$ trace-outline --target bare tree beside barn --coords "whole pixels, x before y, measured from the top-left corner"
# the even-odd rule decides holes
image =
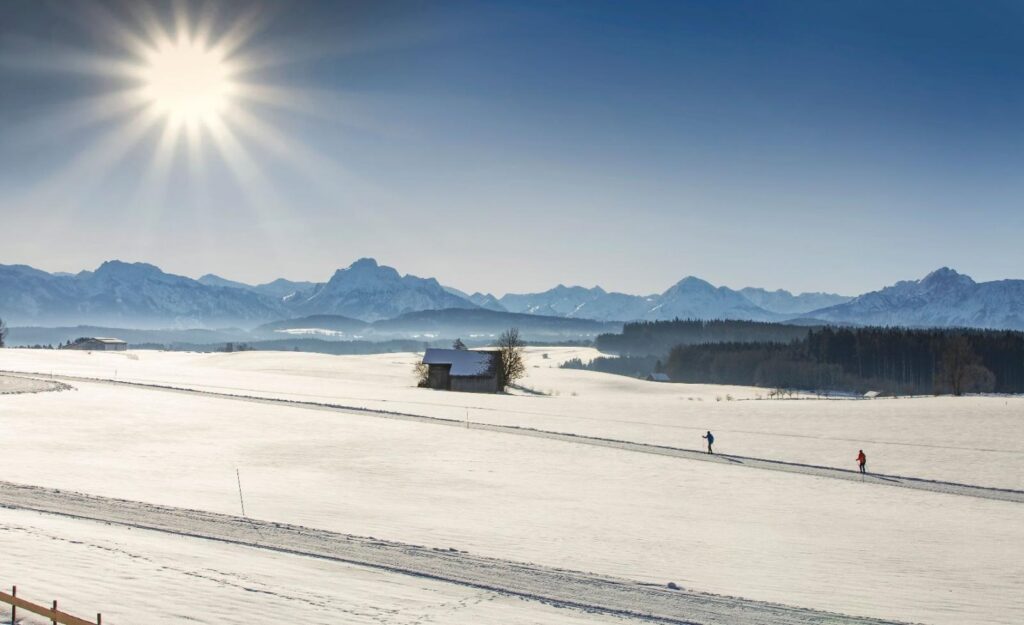
[[[419,360],[414,366],[413,372],[416,379],[417,387],[428,387],[429,377],[429,366]]]
[[[523,353],[525,343],[521,338],[517,328],[510,328],[502,333],[497,340],[497,344],[502,372],[502,378],[506,385],[512,385],[526,375],[526,368]]]
[[[0,318],[0,348],[5,347],[5,343],[8,333],[8,328],[5,322]]]

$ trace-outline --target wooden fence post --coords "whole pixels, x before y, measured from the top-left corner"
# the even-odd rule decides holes
[[[9,603],[11,607],[11,625],[17,622],[18,614],[17,608],[22,608],[29,613],[49,618],[51,625],[102,625],[102,615],[98,612],[95,623],[60,611],[58,600],[52,600],[52,607],[48,607],[25,600],[17,596],[17,585],[12,585],[10,594],[0,591],[0,603]]]

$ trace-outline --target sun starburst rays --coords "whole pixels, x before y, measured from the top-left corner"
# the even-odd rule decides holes
[[[24,132],[26,141],[55,142],[71,130],[92,141],[70,155],[64,167],[54,170],[22,199],[29,205],[73,206],[84,188],[94,188],[123,164],[139,159],[135,200],[153,208],[165,203],[169,177],[185,182],[185,188],[205,188],[208,167],[226,166],[235,185],[243,192],[251,209],[266,215],[272,204],[282,204],[260,164],[263,153],[297,168],[314,161],[312,149],[279,133],[262,113],[310,114],[309,93],[268,83],[265,63],[253,64],[247,57],[251,41],[267,23],[265,12],[255,7],[230,20],[221,20],[217,6],[209,3],[190,17],[184,3],[176,3],[170,15],[161,15],[145,2],[131,2],[126,12],[116,14],[104,5],[88,3],[83,19],[87,27],[102,32],[113,48],[105,51],[88,51],[68,48],[39,61],[40,55],[28,48],[17,60],[8,55],[7,62],[23,62],[22,69],[93,76],[106,90],[69,102],[57,112],[39,118],[38,131]],[[152,150],[149,158],[136,159],[144,146]]]

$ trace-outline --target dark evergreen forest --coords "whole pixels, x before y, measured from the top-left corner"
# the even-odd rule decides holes
[[[634,322],[625,324],[621,334],[600,334],[595,340],[595,346],[602,352],[626,356],[666,356],[671,348],[678,345],[687,345],[728,342],[788,342],[806,337],[810,327],[766,322],[727,320],[676,320],[669,321]]]
[[[627,374],[664,371],[674,382],[751,385],[769,388],[852,392],[879,391],[897,394],[960,394],[972,392],[1024,393],[1024,332],[965,329],[938,329],[805,327],[756,322],[678,320],[674,321],[627,324],[622,335],[601,335],[596,342],[600,349],[625,355],[620,362],[603,358],[589,366],[575,362],[566,365]]]

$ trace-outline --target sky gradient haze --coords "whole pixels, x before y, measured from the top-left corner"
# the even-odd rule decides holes
[[[536,292],[564,282],[634,293],[660,292],[687,274],[725,285],[859,293],[949,265],[980,280],[1024,277],[1024,4],[1017,2],[794,2],[314,2],[226,3],[213,13],[200,3],[154,3],[151,16],[168,32],[209,19],[214,36],[250,22],[255,25],[233,55],[263,95],[223,113],[237,140],[169,140],[161,120],[128,136],[133,111],[115,100],[127,80],[104,70],[127,57],[122,40],[147,37],[147,17],[125,2],[0,2],[0,212],[4,219],[0,264],[21,263],[52,271],[89,270],[108,258],[150,262],[172,272],[196,277],[207,272],[254,283],[280,278],[321,281],[361,256],[468,291]]]

